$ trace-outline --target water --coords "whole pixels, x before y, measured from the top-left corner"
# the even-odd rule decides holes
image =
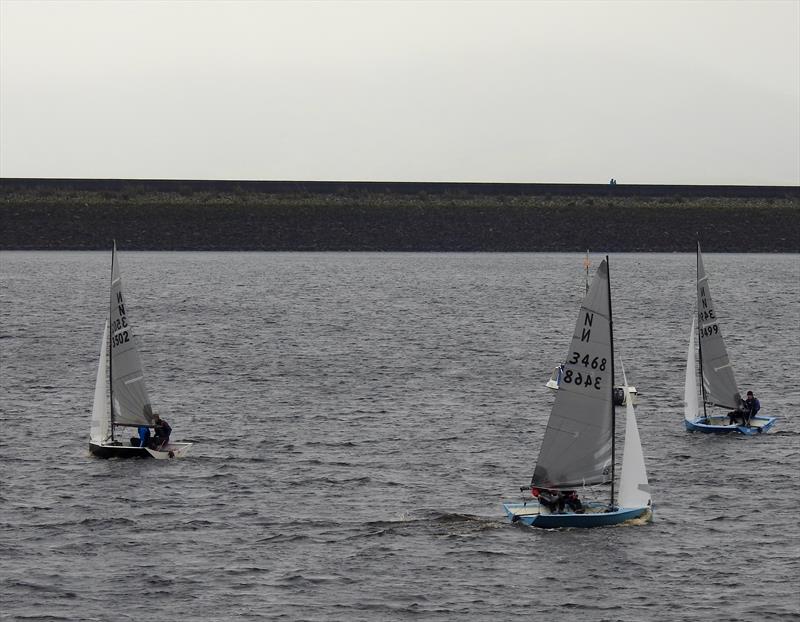
[[[138,331],[153,404],[174,427],[173,438],[197,443],[184,461],[103,461],[88,456],[89,417],[108,292],[110,253],[0,253],[0,321],[2,428],[0,487],[0,618],[18,620],[251,620],[488,620],[515,616],[552,620],[797,620],[800,614],[797,504],[800,467],[797,366],[800,355],[800,258],[796,255],[705,255],[704,260],[741,388],[754,390],[766,413],[780,416],[774,433],[754,438],[689,435],[682,425],[684,367],[694,296],[694,255],[613,255],[611,265],[616,344],[640,399],[637,414],[656,507],[652,525],[549,532],[508,525],[499,503],[529,481],[553,396],[543,387],[553,366],[565,356],[583,287],[582,256],[567,254],[391,254],[123,253],[119,253],[130,318]]]

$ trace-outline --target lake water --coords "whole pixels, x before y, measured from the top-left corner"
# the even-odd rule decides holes
[[[705,266],[739,384],[761,398],[763,413],[781,417],[772,433],[758,437],[691,435],[682,428],[684,368],[694,301],[695,257],[687,254],[623,254],[610,256],[616,346],[631,383],[639,387],[638,421],[655,504],[653,524],[586,530],[536,530],[507,524],[500,504],[529,482],[554,395],[543,387],[554,365],[565,357],[583,289],[582,256],[575,254],[119,253],[129,316],[137,329],[153,405],[173,426],[173,439],[196,442],[188,458],[179,461],[99,460],[88,454],[89,423],[102,328],[107,311],[111,253],[0,252],[0,388],[3,428],[0,462],[0,618],[18,620],[482,620],[521,617],[542,620],[797,620],[800,615],[800,529],[797,517],[800,453],[798,362],[800,358],[800,255],[705,255]]]

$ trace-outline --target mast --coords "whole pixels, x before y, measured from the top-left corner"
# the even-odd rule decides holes
[[[608,286],[608,305],[609,327],[610,355],[611,374],[610,375],[609,390],[611,394],[609,402],[612,420],[612,429],[611,438],[612,442],[611,453],[611,483],[610,506],[612,510],[616,507],[614,502],[615,492],[615,438],[616,434],[615,426],[616,422],[615,409],[613,397],[614,381],[614,353],[613,330],[612,305],[611,298],[610,273],[609,259],[607,254],[606,261],[608,269],[607,288]]]
[[[697,335],[699,356],[700,378],[700,383],[704,414],[704,418],[707,419],[706,404],[706,396],[703,372],[702,341],[701,336],[701,322],[699,319],[699,301],[697,301],[698,294],[697,291],[697,280],[699,277],[699,263],[700,251],[699,240],[698,238],[696,248],[696,290],[695,294],[696,300],[696,311],[698,315],[697,329],[698,333]]]
[[[584,260],[585,276],[585,293],[588,293],[589,289],[589,270],[590,264],[589,255],[589,251],[587,248],[586,255]]]
[[[108,317],[110,333],[109,331],[108,353],[107,351],[108,361],[109,398],[109,404],[111,441],[114,442],[114,421],[112,367],[113,361],[112,352],[113,336],[113,326],[111,326],[111,316],[110,299]],[[115,239],[113,242],[111,269],[111,286],[109,290],[111,293],[113,286],[113,281],[116,246]]]

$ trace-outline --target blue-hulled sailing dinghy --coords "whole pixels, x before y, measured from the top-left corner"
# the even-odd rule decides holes
[[[753,435],[765,432],[773,427],[777,418],[757,414],[745,424],[732,424],[726,414],[741,405],[741,397],[724,341],[718,315],[714,307],[698,241],[697,248],[697,316],[693,319],[689,339],[685,376],[685,391],[684,402],[685,426],[688,431],[719,434],[736,433]],[[695,350],[695,334],[698,338],[702,401],[702,414],[698,398]]]
[[[100,458],[124,458],[135,457],[164,459],[181,457],[187,453],[192,444],[172,442],[158,449],[138,446],[126,438],[119,440],[120,428],[130,428],[135,431],[139,426],[153,427],[155,418],[145,383],[141,360],[123,295],[122,282],[114,243],[112,254],[111,285],[109,315],[106,321],[101,344],[90,431],[90,453]]]
[[[531,483],[532,488],[561,492],[582,491],[589,486],[611,483],[609,501],[583,501],[583,510],[574,511],[566,506],[563,512],[549,510],[535,498],[524,499],[520,502],[504,502],[503,507],[511,522],[546,528],[585,528],[618,524],[635,519],[648,522],[652,517],[652,506],[643,454],[631,396],[625,378],[626,401],[626,432],[618,501],[615,497],[615,429],[616,421],[613,394],[614,365],[612,316],[608,262],[608,257],[600,265],[582,304],[565,364],[561,385],[555,398]]]

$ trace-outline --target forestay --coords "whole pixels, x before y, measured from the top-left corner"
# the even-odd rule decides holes
[[[531,485],[553,489],[572,489],[585,485],[608,482],[611,478],[612,445],[613,441],[612,370],[610,307],[607,261],[603,260],[582,303],[570,348],[566,358],[563,376],[548,423]]]
[[[111,388],[113,415],[113,424],[118,425],[153,425],[154,420],[150,401],[146,387],[139,353],[134,338],[132,327],[128,319],[123,293],[121,278],[115,248],[112,254],[112,275],[109,322],[109,337],[111,345]]]
[[[697,301],[699,345],[706,402],[731,409],[736,408],[740,399],[734,373],[727,352],[708,284],[708,280],[704,267],[699,242],[697,248]]]

